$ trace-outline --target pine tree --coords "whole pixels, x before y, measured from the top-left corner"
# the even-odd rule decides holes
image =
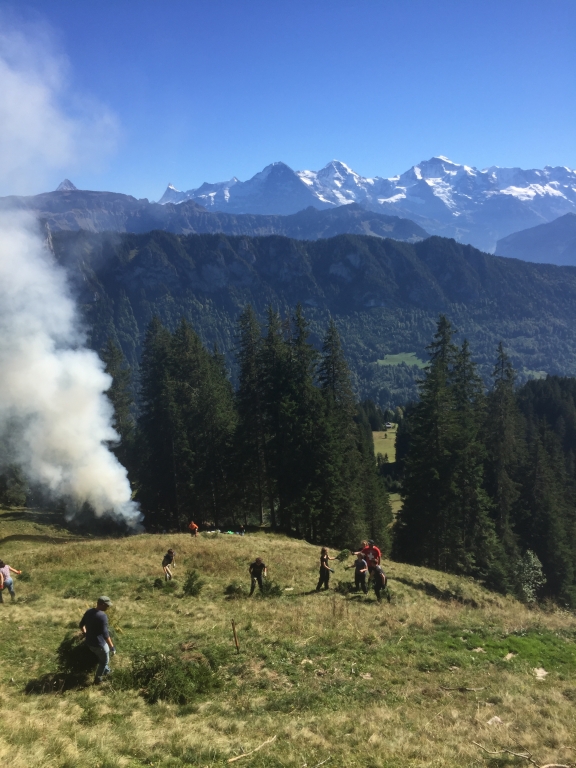
[[[429,347],[430,361],[420,384],[420,399],[411,414],[410,445],[405,464],[404,501],[395,526],[394,549],[395,558],[440,569],[446,565],[455,534],[455,522],[449,507],[453,497],[452,473],[453,449],[456,430],[455,395],[452,383],[457,350],[452,341],[453,329],[446,317],[441,314],[433,342]]]
[[[120,348],[109,338],[106,346],[100,353],[101,358],[105,364],[105,370],[112,378],[112,383],[106,394],[114,409],[113,426],[119,436],[120,440],[118,444],[110,447],[120,462],[131,472],[134,468],[134,418],[132,413],[134,406],[131,388],[131,371]]]
[[[354,420],[355,412],[355,401],[350,382],[349,370],[342,349],[335,322],[331,319],[324,339],[318,377],[323,398],[324,411],[320,425],[320,483],[319,512],[316,535],[322,534],[324,540],[351,545],[357,544],[366,531],[365,513],[360,485],[362,464],[359,448],[359,433]]]
[[[144,342],[141,369],[141,413],[138,422],[137,448],[139,456],[139,484],[137,497],[141,504],[147,523],[165,528],[179,525],[179,518],[175,454],[175,435],[178,431],[175,424],[175,406],[170,378],[171,335],[155,316],[149,325]]]
[[[261,364],[262,344],[261,328],[252,307],[248,305],[241,314],[238,323],[238,348],[237,359],[239,367],[239,382],[236,394],[236,407],[238,415],[238,427],[236,433],[235,446],[236,478],[238,494],[245,512],[247,523],[248,515],[253,515],[263,524],[265,520],[265,503],[268,508],[269,516],[274,517],[274,507],[270,508],[270,499],[267,493],[268,474],[266,460],[266,416],[263,399],[263,373]]]

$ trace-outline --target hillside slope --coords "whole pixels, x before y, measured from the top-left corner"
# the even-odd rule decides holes
[[[424,239],[428,234],[422,227],[407,219],[379,212],[368,211],[357,205],[345,206],[323,211],[303,205],[290,215],[264,215],[209,211],[191,199],[179,205],[170,204],[162,205],[119,193],[65,189],[29,197],[0,197],[0,211],[24,210],[45,222],[51,232],[84,230],[91,232],[123,232],[144,233],[154,230],[162,230],[176,234],[223,233],[231,235],[263,236],[276,234],[301,239],[317,239],[345,233],[370,235],[414,242]]]
[[[513,233],[498,241],[496,248],[496,254],[506,257],[522,259],[529,262],[553,264],[564,266],[576,266],[576,213],[569,213],[551,222]]]
[[[130,363],[137,366],[145,328],[155,313],[172,329],[184,314],[209,346],[216,343],[233,367],[236,321],[242,308],[250,301],[262,317],[270,303],[286,314],[300,301],[312,325],[313,341],[320,346],[329,315],[336,320],[359,394],[377,399],[382,405],[402,403],[415,396],[415,381],[421,374],[417,364],[379,365],[377,361],[401,353],[415,353],[417,359],[427,360],[426,345],[430,342],[439,312],[447,314],[461,335],[468,337],[473,354],[487,379],[491,374],[497,344],[502,340],[522,378],[544,372],[576,375],[576,270],[494,257],[447,239],[435,237],[413,244],[378,238],[346,235],[312,242],[276,237],[250,238],[219,235],[178,236],[158,231],[142,235],[119,235],[60,232],[52,238],[58,259],[69,271],[91,334],[91,344],[99,350],[112,334],[121,345]]]
[[[472,581],[396,563],[387,563],[392,601],[377,604],[372,596],[315,593],[318,550],[304,542],[261,533],[242,536],[192,537],[181,534],[75,541],[61,545],[38,541],[0,542],[1,556],[26,575],[16,581],[17,603],[2,605],[0,756],[14,768],[90,766],[181,768],[188,766],[226,766],[229,760],[269,742],[242,764],[270,768],[330,765],[352,768],[431,765],[448,768],[483,763],[483,753],[473,742],[494,750],[514,747],[532,752],[539,763],[573,761],[573,709],[576,698],[576,621],[573,614],[551,608],[533,610],[489,592]],[[115,603],[110,615],[118,653],[112,662],[117,680],[98,688],[78,686],[57,671],[56,649],[98,594],[109,594]],[[211,659],[213,687],[180,703],[146,703],[147,688],[131,689],[122,683],[133,662],[159,653],[195,667]],[[282,597],[227,600],[223,589],[232,582],[247,584],[247,567],[256,555],[262,556],[282,589]],[[176,590],[154,589],[162,555],[170,545],[177,551]],[[183,574],[190,568],[198,569],[207,583],[198,597],[182,597]],[[351,573],[338,563],[331,581],[348,581]],[[234,651],[230,620],[237,624],[240,653]],[[161,698],[173,698],[177,692],[168,687]],[[0,523],[12,512],[0,511]]]

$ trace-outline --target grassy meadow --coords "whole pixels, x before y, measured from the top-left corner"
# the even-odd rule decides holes
[[[441,767],[527,765],[527,761],[507,755],[489,757],[474,742],[490,750],[530,751],[535,764],[576,762],[576,616],[551,605],[531,608],[487,591],[474,581],[397,563],[385,563],[390,579],[391,602],[376,603],[374,595],[316,593],[319,547],[265,532],[240,536],[138,535],[130,538],[73,540],[59,529],[58,521],[48,517],[43,541],[41,515],[0,511],[0,557],[25,573],[16,579],[17,603],[0,605],[0,759],[11,768],[92,768],[222,766],[313,768],[321,765],[350,768]],[[64,677],[58,684],[56,649],[66,634],[74,631],[84,611],[103,592],[115,600],[109,616],[119,654],[111,660],[115,675],[104,685],[66,688]],[[192,664],[210,660],[212,683],[185,702],[146,702],[147,688],[129,690],[119,684],[134,659],[157,653]],[[269,578],[282,585],[282,597],[228,599],[223,590],[233,582],[249,587],[248,563],[260,554],[269,566]],[[154,588],[163,554],[170,545],[176,550],[175,589]],[[183,597],[184,573],[197,568],[207,583],[198,597]],[[352,579],[339,561],[331,585]],[[234,649],[231,620],[237,624],[240,653]]]
[[[396,439],[396,433],[397,425],[394,424],[391,429],[383,431],[373,431],[374,449],[375,455],[382,454],[382,456],[387,454],[390,462],[395,462],[396,458],[396,449],[395,445]]]

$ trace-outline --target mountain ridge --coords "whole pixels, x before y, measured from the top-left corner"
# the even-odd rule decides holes
[[[517,258],[536,263],[549,263],[564,266],[576,266],[576,213],[568,213],[553,221],[511,234],[497,242],[496,254],[504,257]]]
[[[158,231],[140,235],[62,231],[52,236],[57,259],[67,268],[83,312],[92,348],[102,349],[111,333],[131,363],[137,369],[143,336],[154,314],[172,329],[184,315],[209,347],[217,345],[233,371],[237,317],[248,302],[264,320],[269,304],[285,315],[301,302],[309,319],[313,341],[319,346],[329,317],[335,318],[359,397],[371,397],[383,405],[404,403],[417,395],[416,382],[422,373],[417,366],[379,364],[388,355],[411,352],[423,360],[440,312],[449,316],[462,338],[467,337],[485,380],[490,380],[498,342],[503,341],[518,372],[518,382],[547,373],[576,375],[576,269],[496,257],[450,239],[434,237],[412,244],[395,240],[348,234],[310,242],[277,236],[179,235]]]
[[[181,192],[171,185],[160,199],[161,204],[194,200],[209,210],[225,210],[240,213],[290,213],[309,204],[321,209],[356,203],[369,210],[398,215],[413,220],[432,234],[451,237],[489,252],[494,251],[497,241],[512,232],[550,221],[569,212],[576,212],[576,171],[562,166],[539,169],[503,168],[495,166],[480,170],[475,167],[456,163],[441,155],[413,166],[403,173],[393,177],[362,177],[341,161],[333,160],[319,171],[295,171],[282,162],[272,163],[244,183],[233,177],[229,182],[204,183],[200,187]]]
[[[232,235],[262,236],[275,234],[302,239],[314,239],[342,234],[346,232],[392,238],[414,242],[429,235],[423,228],[411,221],[395,216],[367,211],[356,205],[320,210],[312,206],[288,216],[276,215],[238,214],[207,210],[191,199],[179,204],[162,205],[119,193],[91,191],[63,188],[56,191],[31,197],[0,197],[0,210],[23,210],[31,213],[44,222],[52,232],[63,230],[109,231],[142,233],[158,229],[178,234],[223,233]]]

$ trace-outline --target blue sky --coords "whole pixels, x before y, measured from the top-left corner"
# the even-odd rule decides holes
[[[421,160],[440,154],[481,168],[489,165],[539,167],[549,164],[576,167],[576,3],[572,0],[347,0],[92,0],[21,0],[17,4],[0,2],[10,23],[28,32],[31,25],[49,30],[53,50],[67,58],[66,86],[59,96],[61,110],[75,110],[82,100],[93,100],[115,116],[114,145],[97,164],[55,164],[36,193],[68,176],[80,187],[113,190],[158,200],[169,180],[182,190],[235,176],[245,180],[271,162],[281,159],[295,169],[317,169],[336,157],[363,175],[395,175]]]

